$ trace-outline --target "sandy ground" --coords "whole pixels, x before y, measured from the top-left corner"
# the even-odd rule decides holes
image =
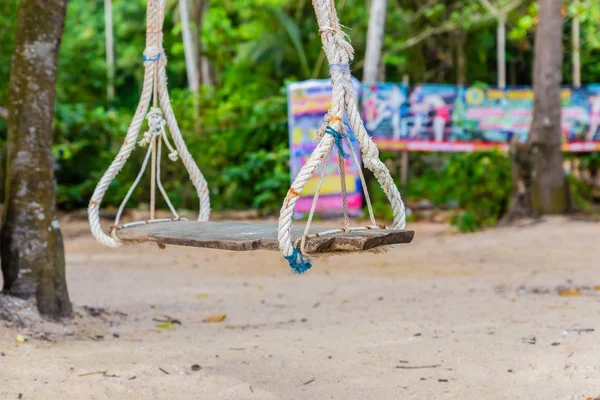
[[[412,224],[417,233],[414,243],[381,255],[340,256],[318,260],[310,274],[293,277],[278,252],[237,253],[171,247],[161,251],[151,244],[117,250],[103,249],[87,234],[85,223],[62,224],[67,237],[68,281],[78,317],[64,326],[49,324],[46,340],[33,333],[0,324],[0,399],[446,399],[594,399],[600,395],[600,301],[599,250],[600,224],[551,218],[542,223],[520,228],[503,228],[470,235],[454,235],[444,225]],[[579,287],[582,295],[566,297],[557,294],[561,287]],[[227,314],[223,323],[204,323],[203,319],[219,313]],[[180,321],[167,328],[156,327],[165,316]],[[15,341],[17,334],[31,335],[25,343]],[[83,305],[105,310],[85,310]]]

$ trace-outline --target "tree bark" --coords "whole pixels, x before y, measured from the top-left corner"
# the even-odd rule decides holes
[[[466,75],[466,62],[465,49],[467,36],[466,32],[461,30],[456,36],[456,59],[457,81],[457,85],[462,86],[466,85],[467,78]]]
[[[560,96],[562,76],[563,56],[562,38],[563,30],[562,0],[540,0],[539,22],[536,34],[534,72],[533,82],[534,86],[534,104],[532,130],[529,139],[533,152],[533,176],[532,199],[534,209],[542,214],[549,213],[562,213],[568,210],[568,186],[565,178],[563,166],[561,114],[562,109]]]
[[[385,26],[387,0],[373,0],[371,4],[369,24],[368,29],[364,68],[363,73],[363,83],[373,83],[377,81],[379,76],[382,55],[383,41]]]
[[[506,87],[506,13],[502,10],[498,10],[497,35],[497,59],[498,87],[502,89]]]
[[[195,93],[198,92],[199,86],[198,64],[196,58],[197,53],[194,48],[190,26],[189,15],[189,6],[187,0],[179,0],[180,17],[182,30],[182,37],[184,48],[186,67],[188,82],[188,86],[191,91]]]
[[[581,48],[580,39],[580,18],[577,10],[573,16],[572,23],[572,51],[573,85],[576,89],[581,87],[581,67],[580,46]],[[578,0],[575,0],[574,3],[578,5]]]
[[[540,0],[539,21],[536,33],[535,48],[534,74],[533,79],[534,97],[533,121],[527,144],[517,145],[511,153],[518,166],[513,165],[513,194],[508,218],[522,216],[533,216],[545,214],[565,213],[571,209],[569,188],[564,172],[563,165],[561,115],[561,100],[560,96],[563,58],[562,37],[563,17],[561,12],[562,0]]]
[[[3,224],[0,234],[0,252],[5,294],[26,298],[36,298],[38,310],[43,315],[55,318],[66,317],[72,315],[72,308],[67,291],[63,239],[56,215],[55,188],[52,150],[52,123],[55,95],[56,71],[60,44],[64,28],[67,0],[21,0],[19,6],[16,39],[12,60],[8,97],[8,116],[6,190]]]
[[[112,0],[104,0],[105,12],[105,34],[106,52],[107,74],[107,99],[109,102],[113,100],[115,95],[115,89],[114,85],[115,75],[114,46],[114,31],[112,13]]]
[[[198,66],[197,68],[199,75],[199,85],[205,85],[210,86],[214,85],[214,81],[211,70],[212,66],[209,60],[204,54],[204,50],[202,44],[202,37],[204,16],[208,10],[209,2],[205,0],[195,0],[194,5],[194,19],[196,31],[195,40],[195,46],[197,55],[196,60]]]

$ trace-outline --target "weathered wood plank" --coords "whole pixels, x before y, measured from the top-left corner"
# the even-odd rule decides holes
[[[143,225],[122,229],[117,232],[118,238],[125,242],[154,242],[160,245],[176,245],[238,251],[261,250],[278,250],[277,231],[277,225],[270,225],[228,222],[212,222],[178,221]],[[403,243],[411,243],[415,232],[396,229],[385,230],[368,230],[357,232],[349,232],[312,238],[307,240],[305,252],[310,253],[355,252],[370,250],[377,247]],[[292,238],[295,240],[301,236],[304,228],[299,226],[292,229]],[[333,228],[318,228],[310,229],[311,234],[327,231]]]

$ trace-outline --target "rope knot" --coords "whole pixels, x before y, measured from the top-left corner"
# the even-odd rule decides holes
[[[144,50],[142,60],[149,63],[156,62],[160,60],[161,63],[164,63],[166,61],[166,57],[164,55],[164,51],[162,48],[154,46],[149,46]]]
[[[340,30],[327,26],[323,26],[325,27],[321,27],[318,32],[321,35],[325,34],[330,33],[334,35],[341,31]]]
[[[147,114],[146,118],[148,121],[148,130],[143,135],[143,139],[139,143],[140,146],[144,147],[148,145],[153,139],[161,135],[165,125],[166,125],[166,121],[164,120],[162,112],[160,108],[152,108],[150,112]]]
[[[292,247],[292,255],[283,257],[288,261],[290,266],[292,269],[293,273],[298,274],[302,274],[309,270],[313,266],[308,258],[305,259],[302,253],[298,251],[295,247]]]
[[[338,132],[333,128],[331,126],[327,126],[326,130],[325,132],[330,135],[334,137],[335,143],[337,147],[340,157],[346,159],[350,156],[344,152],[342,140],[348,138],[347,134]]]
[[[324,136],[329,125],[331,125],[336,126],[337,122],[342,123],[343,119],[340,117],[336,115],[332,115],[328,112],[329,113],[325,114],[323,119],[324,123],[317,131],[315,135],[316,139],[321,140]]]
[[[170,160],[175,162],[176,161],[178,160],[178,156],[179,156],[177,151],[176,150],[172,150],[169,154],[168,156]]]

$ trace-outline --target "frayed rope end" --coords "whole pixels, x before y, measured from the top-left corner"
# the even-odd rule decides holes
[[[298,274],[302,274],[309,270],[313,266],[308,258],[305,259],[302,253],[298,251],[294,246],[292,249],[292,255],[283,257],[289,262],[289,264],[292,269],[293,273]]]

